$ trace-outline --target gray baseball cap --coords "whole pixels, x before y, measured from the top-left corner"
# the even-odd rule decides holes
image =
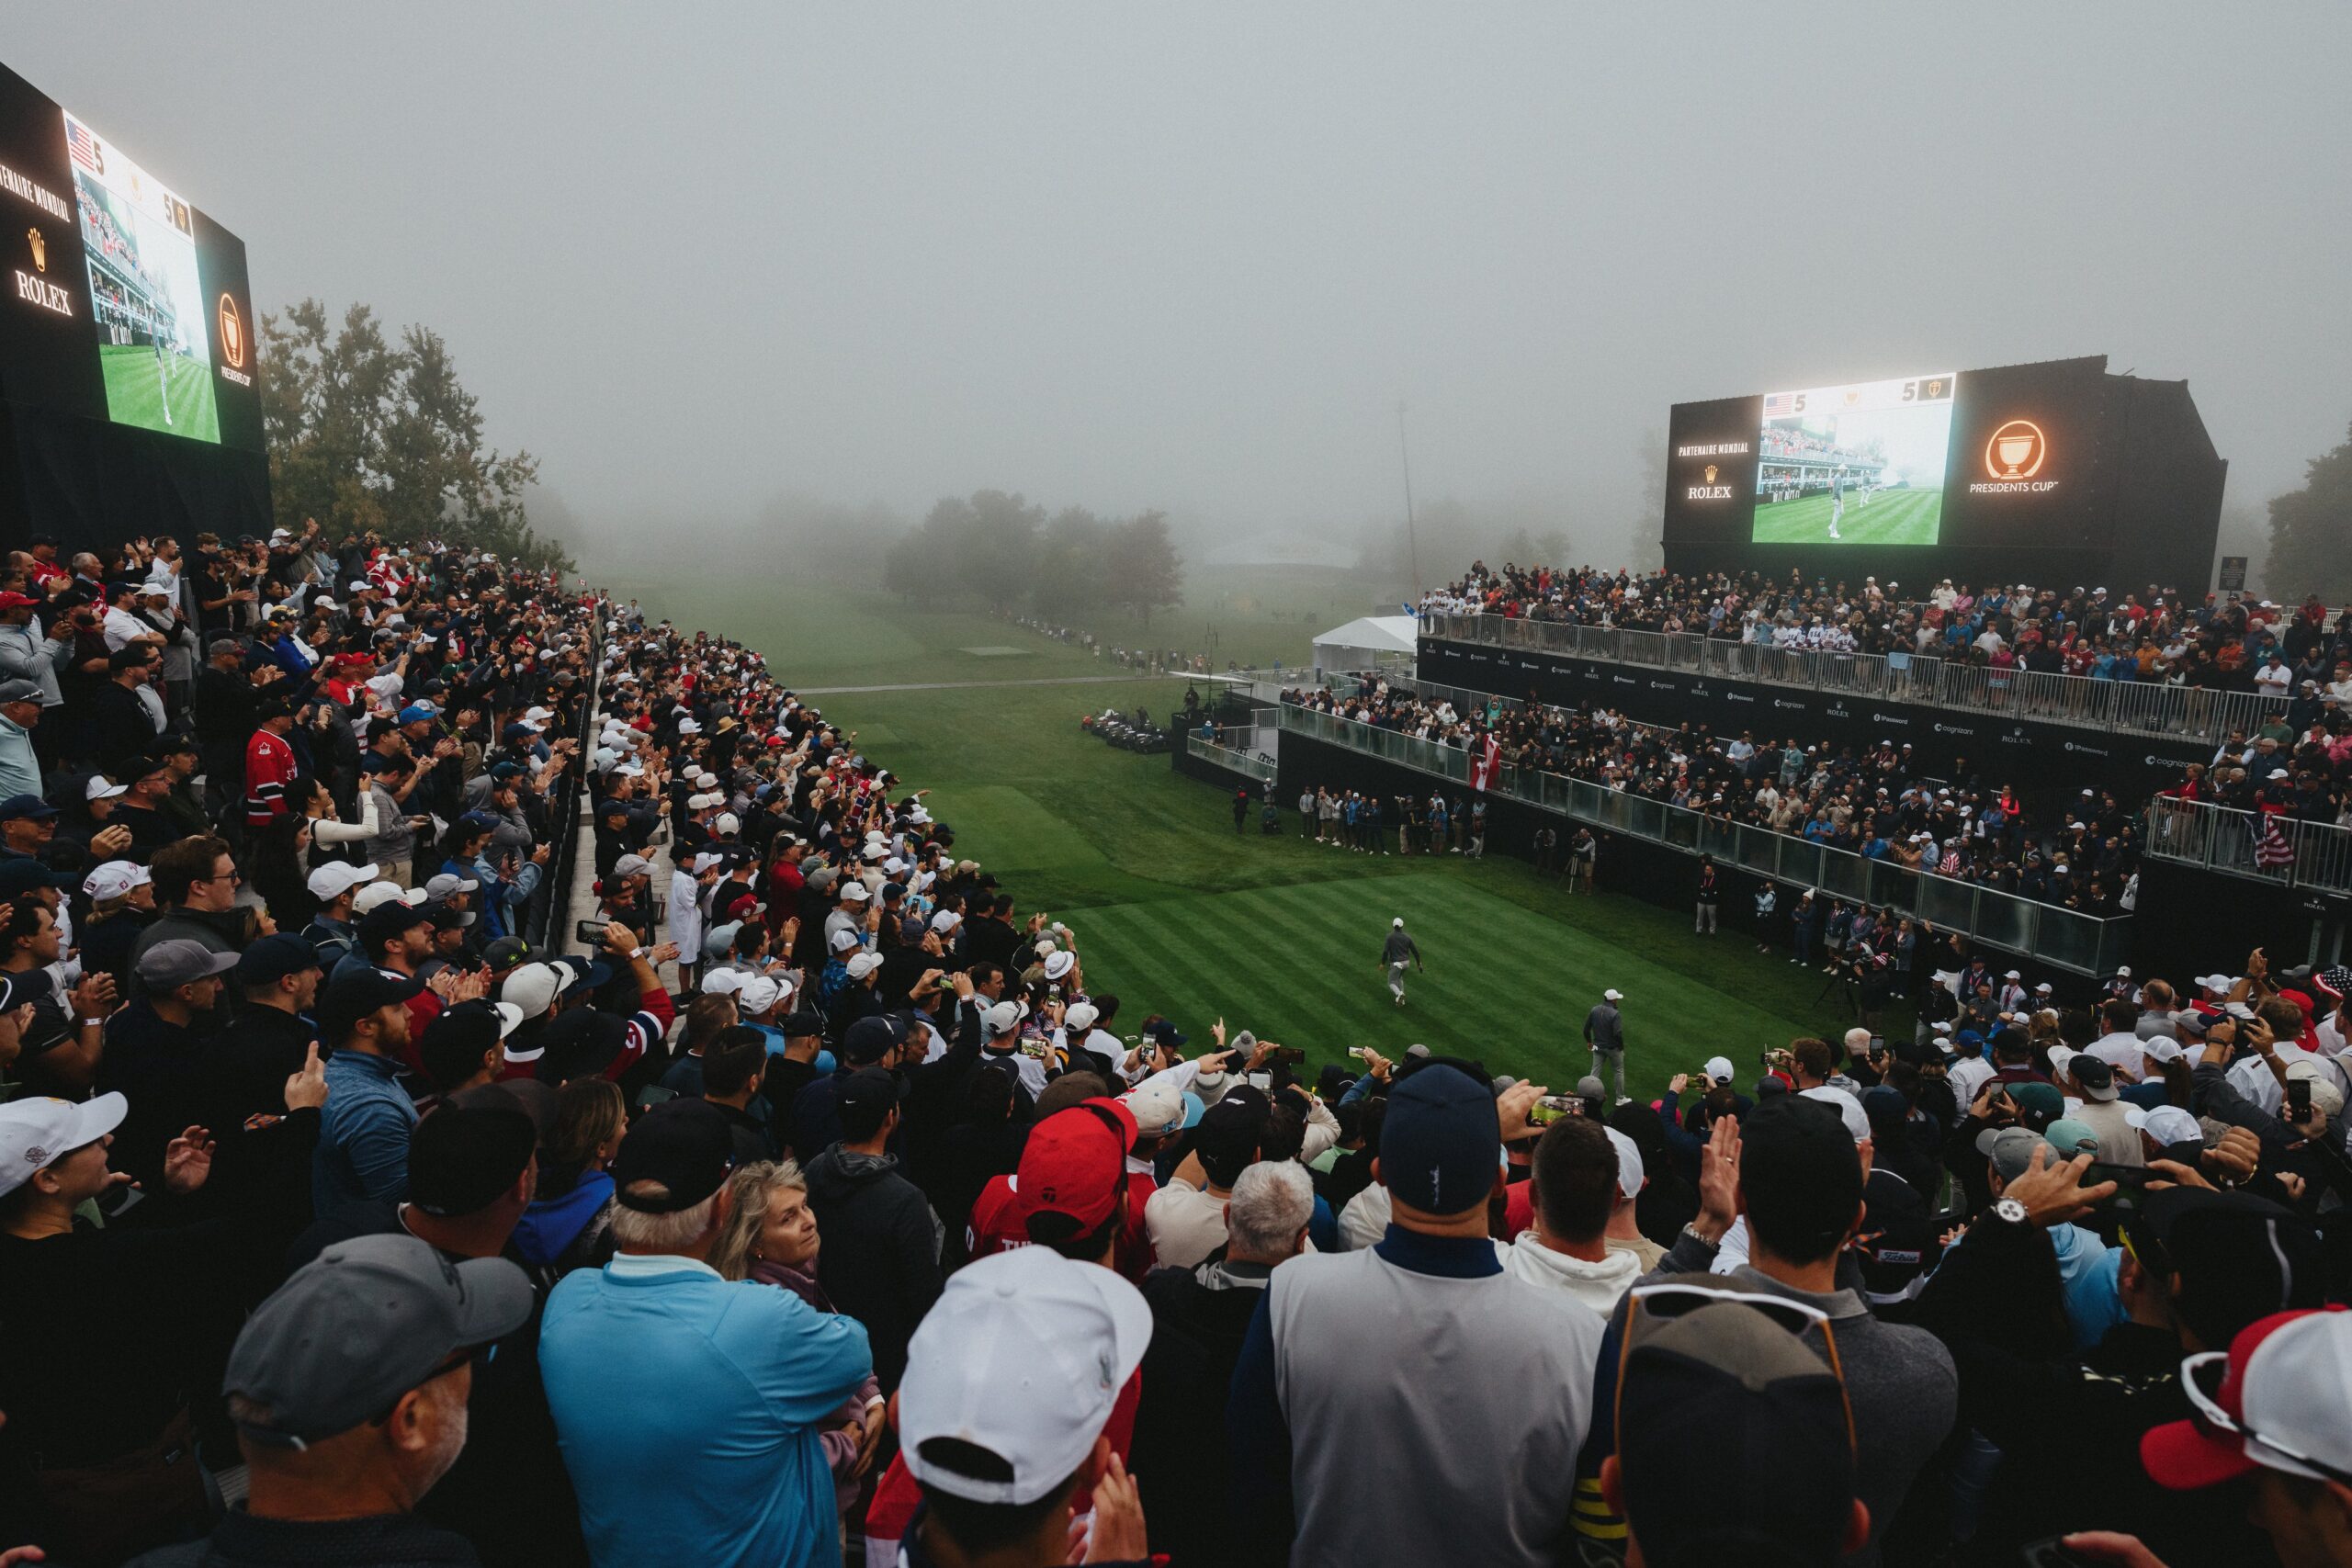
[[[2034,1148],[2043,1145],[2045,1141],[2041,1134],[2024,1127],[2010,1126],[1999,1128],[1988,1128],[1979,1133],[1975,1142],[1977,1152],[1990,1161],[2005,1183],[2014,1181],[2028,1172]]]
[[[153,991],[164,991],[234,968],[239,960],[238,953],[216,953],[201,942],[188,938],[157,942],[138,957],[135,967],[139,979]]]
[[[266,1414],[239,1425],[245,1437],[259,1442],[297,1448],[334,1436],[382,1416],[402,1394],[435,1375],[457,1351],[498,1340],[527,1321],[535,1297],[523,1269],[502,1258],[449,1261],[431,1245],[407,1235],[376,1235],[336,1243],[292,1276],[252,1314],[233,1345],[223,1391],[252,1402]]]
[[[36,682],[20,677],[0,681],[0,705],[8,703],[42,700],[44,694],[42,689]]]

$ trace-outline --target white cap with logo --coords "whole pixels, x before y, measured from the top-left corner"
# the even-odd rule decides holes
[[[996,1253],[957,1270],[913,1335],[899,1397],[899,1434],[909,1470],[923,1485],[974,1501],[1007,1505],[1033,1504],[1069,1479],[1084,1463],[1151,1339],[1152,1312],[1136,1288],[1109,1269],[1071,1260],[1042,1246]],[[949,1455],[930,1448],[934,1438],[978,1448],[1009,1468],[1012,1479],[981,1479],[948,1467]]]
[[[120,1092],[110,1092],[82,1102],[42,1097],[20,1100],[0,1106],[0,1195],[14,1191],[62,1156],[111,1133],[126,1116],[129,1103]]]

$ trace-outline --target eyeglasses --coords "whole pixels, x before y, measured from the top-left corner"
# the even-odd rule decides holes
[[[2229,1355],[2228,1351],[2207,1351],[2188,1356],[2181,1364],[2181,1383],[2190,1401],[2196,1424],[2210,1434],[2233,1436],[2245,1445],[2257,1444],[2343,1484],[2352,1485],[2352,1472],[2253,1428],[2240,1417],[2231,1416],[2219,1403],[2220,1387],[2226,1382]]]
[[[1850,1452],[1859,1452],[1851,1404],[1844,1378],[1832,1320],[1826,1311],[1810,1303],[1771,1294],[1695,1285],[1659,1284],[1635,1288],[1628,1294],[1628,1317],[1621,1341],[1614,1418],[1621,1419],[1627,1369],[1636,1340],[1643,1337],[1635,1320],[1645,1316],[1666,1323],[1709,1305],[1729,1303],[1747,1307],[1798,1337],[1816,1327],[1822,1336],[1829,1371],[1838,1380]]]

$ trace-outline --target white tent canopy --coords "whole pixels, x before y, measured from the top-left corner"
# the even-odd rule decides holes
[[[1409,660],[1417,651],[1417,620],[1410,615],[1363,616],[1315,637],[1313,643],[1315,663],[1319,671],[1363,670],[1396,664],[1400,655]]]

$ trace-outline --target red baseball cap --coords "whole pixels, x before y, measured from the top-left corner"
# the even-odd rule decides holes
[[[1130,1109],[1114,1099],[1096,1096],[1047,1117],[1032,1130],[1019,1164],[1017,1188],[1026,1208],[1025,1223],[1032,1227],[1042,1215],[1060,1215],[1076,1224],[1069,1235],[1086,1235],[1111,1217],[1125,1181],[1125,1160],[1137,1138],[1137,1124]]]
[[[2236,1334],[2227,1352],[2205,1352],[2184,1359],[2180,1379],[2196,1414],[2189,1419],[2154,1427],[2141,1438],[2142,1460],[2151,1477],[2169,1489],[2206,1488],[2267,1468],[2310,1478],[2352,1483],[2352,1472],[2340,1468],[2341,1457],[2352,1450],[2352,1313],[2329,1308],[2279,1313],[2259,1319]]]

